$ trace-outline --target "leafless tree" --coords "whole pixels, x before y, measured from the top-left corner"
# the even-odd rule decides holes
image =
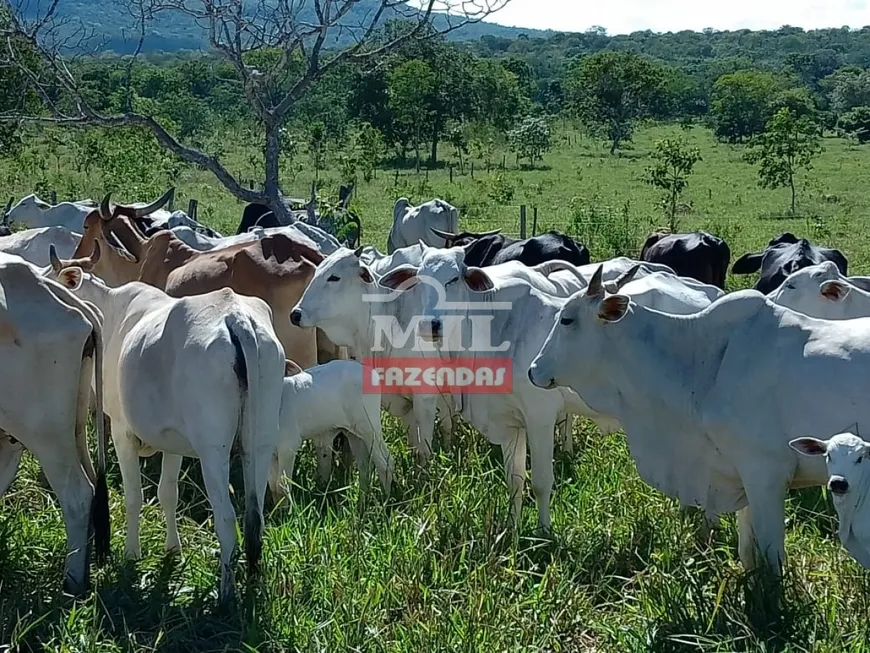
[[[284,222],[292,221],[289,205],[294,202],[283,195],[279,178],[282,133],[294,107],[319,79],[345,62],[364,67],[375,65],[408,40],[436,37],[481,20],[504,6],[510,0],[249,0],[123,0],[137,24],[138,54],[145,36],[145,24],[158,15],[173,13],[191,18],[207,32],[211,49],[233,66],[240,80],[248,105],[263,126],[264,181],[262,191],[244,187],[215,156],[182,142],[147,114],[134,111],[129,93],[122,113],[106,115],[90,107],[69,64],[70,38],[83,42],[88,35],[84,30],[70,29],[69,19],[58,18],[58,0],[51,0],[38,18],[25,18],[33,13],[20,4],[38,0],[2,0],[6,21],[0,32],[6,42],[0,50],[0,65],[20,71],[43,100],[44,113],[27,115],[17,112],[0,116],[0,120],[78,127],[97,126],[104,127],[139,126],[150,130],[160,144],[184,161],[208,169],[237,199],[265,204]],[[251,53],[259,51],[274,55],[258,57],[257,67],[249,65]],[[36,56],[21,56],[20,43],[26,43]],[[402,20],[398,27],[386,29],[388,21]],[[338,41],[349,45],[335,47]]]

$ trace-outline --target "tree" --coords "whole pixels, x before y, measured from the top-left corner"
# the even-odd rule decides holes
[[[791,192],[791,214],[795,215],[796,192],[795,177],[798,170],[810,170],[812,166],[812,159],[823,150],[819,142],[818,126],[806,117],[797,117],[789,108],[781,108],[768,123],[764,132],[754,138],[745,157],[748,162],[759,165],[759,184],[764,188],[789,187]]]
[[[229,172],[219,155],[198,149],[162,123],[158,116],[136,109],[132,103],[132,75],[126,74],[121,108],[98,109],[87,100],[80,75],[68,62],[66,54],[82,43],[70,41],[92,32],[79,19],[79,29],[75,29],[75,16],[59,16],[57,1],[38,7],[7,2],[9,23],[0,27],[7,46],[0,55],[0,67],[22,73],[27,89],[39,94],[43,102],[42,113],[17,107],[0,112],[3,122],[29,122],[75,127],[142,127],[151,132],[159,144],[183,161],[206,168],[240,201],[266,203],[283,222],[291,222],[290,202],[283,194],[279,177],[283,129],[299,104],[323,78],[348,63],[365,70],[383,64],[386,57],[411,40],[431,38],[479,21],[505,5],[508,0],[485,0],[481,3],[468,3],[458,0],[324,0],[284,3],[243,3],[236,0],[121,0],[124,11],[137,18],[138,47],[126,66],[128,72],[136,68],[149,23],[159,17],[161,24],[192,20],[204,28],[211,50],[232,67],[234,82],[243,92],[246,107],[262,131],[263,191],[247,188]],[[35,63],[9,46],[24,42],[37,55]]]
[[[318,121],[311,123],[308,132],[308,148],[315,174],[315,180],[319,179],[319,172],[322,167],[326,146],[326,142],[325,129],[323,123]]]
[[[655,104],[664,98],[665,71],[661,66],[633,52],[618,52],[606,51],[582,57],[569,71],[566,81],[568,99],[580,119],[590,131],[607,139],[611,144],[610,153],[614,154],[622,142],[630,141],[636,121],[650,114]]]
[[[855,138],[860,143],[865,143],[870,142],[870,107],[857,107],[840,117],[838,125],[843,132]]]
[[[657,141],[652,155],[654,162],[645,169],[645,181],[665,192],[663,203],[669,223],[669,227],[672,231],[676,231],[676,215],[677,203],[682,193],[688,185],[688,178],[691,174],[696,163],[702,160],[700,152],[697,148],[690,148],[683,139],[675,139],[665,138]]]
[[[762,132],[771,115],[771,102],[780,88],[780,84],[771,73],[757,70],[744,70],[719,77],[713,85],[711,112],[715,135],[719,138],[731,142],[737,142]]]
[[[513,150],[519,157],[528,159],[530,166],[534,167],[536,161],[541,160],[543,153],[548,152],[551,146],[550,137],[550,127],[545,117],[527,117],[520,125],[509,133],[509,141]]]
[[[434,96],[436,82],[434,73],[426,62],[418,60],[411,60],[400,65],[389,73],[389,96],[388,105],[394,116],[401,132],[406,138],[405,143],[410,141],[415,151],[417,169],[420,165],[420,146],[427,134],[426,129],[431,123],[435,100]]]

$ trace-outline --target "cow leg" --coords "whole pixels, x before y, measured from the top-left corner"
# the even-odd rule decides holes
[[[333,462],[332,438],[327,439],[316,440],[314,444],[317,457],[317,471],[318,483],[322,489],[326,489],[331,479]]]
[[[545,532],[549,532],[551,526],[550,507],[550,501],[554,480],[553,463],[555,423],[536,423],[532,422],[528,426],[528,444],[531,460],[531,483],[538,509],[538,527]]]
[[[128,429],[127,425],[119,421],[114,427],[112,437],[118,460],[124,490],[127,530],[125,548],[125,555],[128,560],[137,560],[141,558],[141,551],[139,533],[139,522],[142,504],[141,472],[139,467],[138,440]]]
[[[20,443],[14,443],[6,437],[0,435],[0,497],[4,494],[11,484],[17,473],[24,448]]]
[[[295,462],[296,455],[301,442],[294,442],[280,445],[272,457],[269,481],[269,488],[272,495],[273,501],[276,505],[283,499],[290,500],[290,488]]]
[[[563,421],[559,423],[560,437],[563,444],[564,452],[569,455],[573,455],[574,451],[573,430],[573,415],[569,414],[566,414]]]
[[[353,434],[348,434],[348,442],[353,453],[359,474],[360,491],[362,496],[368,495],[370,488],[371,464],[371,457],[369,449],[364,441]]]
[[[452,449],[455,431],[455,422],[453,418],[453,414],[452,407],[443,397],[439,396],[437,409],[441,419],[440,426],[442,437],[442,446],[445,451],[449,451]]]
[[[426,398],[421,401],[422,396],[414,398],[413,407],[413,411],[418,433],[418,437],[417,441],[418,447],[415,451],[417,462],[421,467],[425,467],[431,455],[435,421],[437,409],[437,403],[430,398]]]
[[[164,550],[168,553],[181,553],[181,545],[177,525],[178,483],[183,457],[165,452],[163,451],[161,475],[158,487],[158,498],[165,516],[167,532]]]
[[[749,519],[754,537],[753,554],[760,555],[773,574],[780,575],[785,558],[784,540],[785,536],[785,506],[786,488],[771,482],[764,482],[760,477],[757,482],[745,486],[747,499],[749,504]]]
[[[222,602],[232,598],[235,591],[235,582],[232,562],[237,548],[236,526],[236,515],[230,498],[229,487],[229,458],[218,453],[201,456],[201,469],[208,497],[212,507],[216,532],[220,547],[220,598]],[[253,490],[246,487],[246,492]]]
[[[511,517],[515,528],[519,529],[521,522],[524,484],[525,478],[526,442],[526,431],[522,429],[508,429],[508,437],[504,438],[502,448],[507,483],[512,504]]]
[[[41,464],[50,485],[55,493],[63,514],[67,538],[67,552],[64,591],[74,595],[81,595],[89,589],[89,550],[88,543],[91,519],[91,506],[93,498],[93,489],[77,457],[74,440],[68,437],[63,445],[58,446],[62,438],[46,438],[45,443],[52,442],[51,449],[38,446],[32,450]]]
[[[750,507],[747,506],[737,512],[738,544],[738,555],[745,570],[749,571],[755,569],[755,537],[752,525],[750,513]]]

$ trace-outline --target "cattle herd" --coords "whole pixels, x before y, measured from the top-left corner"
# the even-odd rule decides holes
[[[140,558],[139,519],[143,499],[138,457],[163,454],[158,499],[166,517],[166,551],[181,549],[176,518],[181,457],[199,458],[220,548],[220,597],[233,597],[237,522],[228,484],[231,459],[239,457],[244,476],[243,533],[249,573],[260,565],[265,492],[282,497],[303,439],[314,441],[321,481],[329,478],[335,436],[348,444],[366,491],[372,464],[389,496],[394,462],[381,433],[381,409],[405,422],[410,446],[421,466],[430,458],[437,423],[447,449],[459,417],[502,448],[514,523],[521,513],[528,450],[540,529],[549,530],[556,428],[570,450],[573,415],[590,418],[603,432],[624,431],[641,478],[685,506],[701,508],[710,527],[723,513],[738,512],[740,562],[748,569],[760,562],[779,574],[784,560],[784,501],[789,488],[827,484],[839,515],[841,542],[857,561],[870,567],[870,508],[865,507],[870,448],[856,433],[870,422],[870,277],[848,277],[846,256],[786,233],[734,262],[733,274],[761,273],[755,289],[724,294],[731,251],[723,240],[705,232],[650,235],[637,261],[622,257],[591,264],[587,248],[557,231],[518,241],[496,232],[460,232],[458,210],[440,199],[414,207],[404,198],[396,202],[386,255],[371,246],[353,249],[320,226],[301,220],[283,226],[261,205],[248,205],[236,236],[223,237],[180,212],[165,211],[169,193],[154,202],[124,205],[105,199],[48,205],[32,195],[6,207],[0,239],[0,352],[6,371],[0,384],[0,495],[11,485],[25,447],[36,456],[60,502],[68,536],[65,590],[79,594],[88,590],[90,535],[98,562],[106,560],[110,536],[105,450],[111,436],[122,476],[126,514],[126,557]],[[449,343],[471,343],[461,354],[474,365],[508,360],[513,382],[502,392],[476,392],[457,386],[434,392],[380,391],[380,373],[364,361],[451,358]],[[84,428],[90,413],[96,416],[99,455],[94,468]],[[489,329],[488,347],[475,340],[482,315]]]

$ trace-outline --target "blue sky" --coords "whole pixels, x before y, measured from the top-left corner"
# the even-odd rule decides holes
[[[700,30],[711,27],[721,30],[746,29],[775,29],[786,24],[805,28],[840,27],[847,25],[854,28],[870,25],[870,0],[731,0],[725,1],[703,0],[510,0],[506,7],[493,16],[491,20],[506,25],[568,31],[584,31],[594,25],[602,25],[611,35],[647,29],[658,31]]]

